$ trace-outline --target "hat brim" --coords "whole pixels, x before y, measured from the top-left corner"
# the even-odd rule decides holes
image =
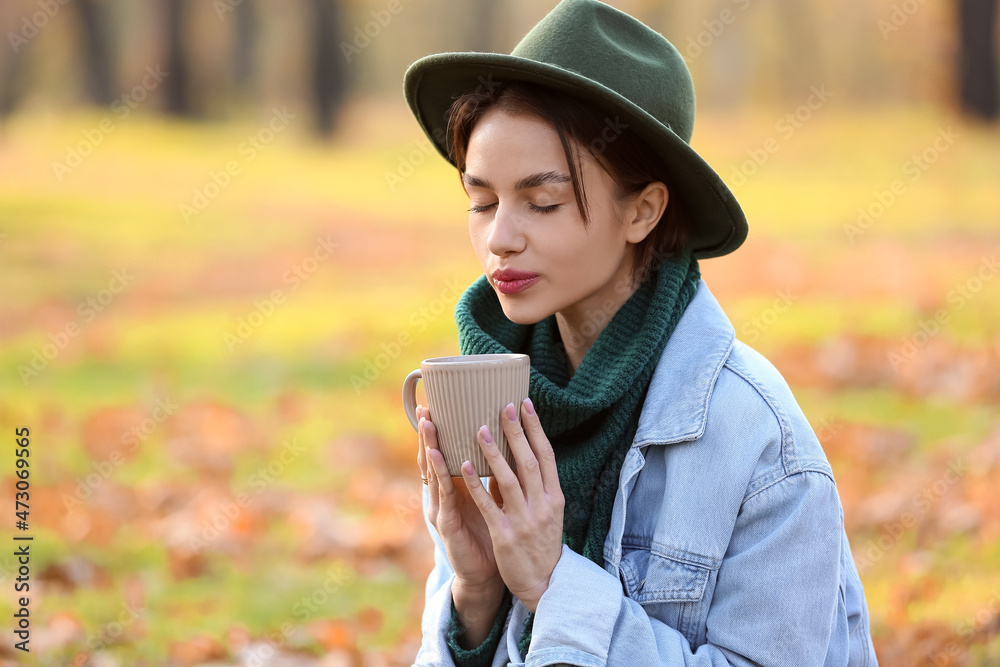
[[[544,85],[596,104],[610,114],[619,116],[659,157],[678,191],[669,193],[679,198],[692,222],[692,232],[689,245],[695,257],[701,259],[725,255],[739,247],[747,237],[748,228],[745,216],[735,197],[716,172],[679,136],[644,110],[610,88],[570,70],[546,63],[500,53],[458,52],[433,54],[417,60],[407,70],[404,76],[404,95],[419,124],[440,154],[450,161],[446,133],[448,110],[456,97],[479,86],[490,86],[505,80],[515,80]]]

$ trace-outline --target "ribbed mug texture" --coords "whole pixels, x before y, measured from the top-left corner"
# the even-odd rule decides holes
[[[465,357],[451,357],[448,364],[421,363],[421,373],[432,421],[438,431],[438,445],[446,461],[450,476],[461,476],[461,465],[466,459],[471,462],[478,476],[489,476],[493,474],[490,466],[477,441],[477,431],[486,424],[510,468],[517,469],[500,421],[502,409],[511,402],[516,406],[520,416],[520,403],[528,396],[530,361],[526,355],[469,355]],[[491,359],[477,360],[477,356]]]

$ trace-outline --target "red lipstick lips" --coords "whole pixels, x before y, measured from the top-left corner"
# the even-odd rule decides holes
[[[495,270],[492,275],[494,286],[501,292],[505,294],[515,294],[523,291],[536,282],[540,274],[512,269]]]

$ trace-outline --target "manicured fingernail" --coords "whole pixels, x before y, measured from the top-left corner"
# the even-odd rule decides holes
[[[470,477],[474,476],[474,470],[472,465],[470,461],[466,460],[461,466],[462,472],[466,475]]]
[[[493,439],[489,429],[486,425],[482,425],[479,431],[484,442],[487,444],[493,444]]]
[[[513,403],[509,403],[506,409],[506,413],[508,420],[512,422],[516,420],[516,410]]]
[[[523,402],[526,410],[526,413],[530,416],[534,416],[535,414],[532,401],[528,398],[525,398]]]

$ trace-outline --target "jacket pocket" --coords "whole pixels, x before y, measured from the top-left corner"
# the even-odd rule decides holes
[[[708,601],[704,600],[712,569],[655,553],[644,547],[623,551],[620,572],[625,595],[642,605],[649,616],[658,620],[681,632],[694,647],[701,633],[702,619]]]

